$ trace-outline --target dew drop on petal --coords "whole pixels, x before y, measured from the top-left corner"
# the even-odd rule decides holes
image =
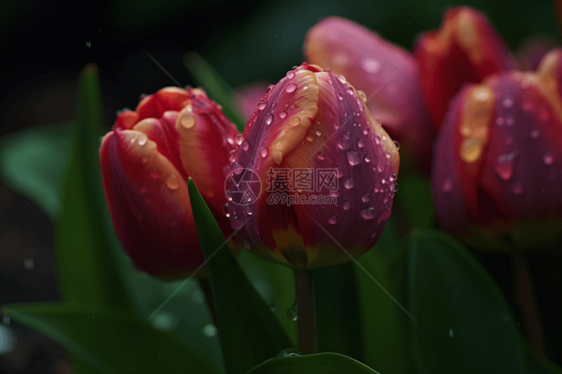
[[[447,176],[443,181],[441,186],[441,190],[445,193],[448,193],[452,191],[454,186],[453,187],[453,182],[451,177]]]
[[[341,196],[341,191],[337,190],[332,190],[334,191],[329,191],[329,195],[332,197],[337,197]]]
[[[307,141],[312,142],[313,142],[314,138],[313,136],[309,134],[309,135],[306,136]]]
[[[301,120],[300,117],[296,116],[294,116],[289,120],[288,125],[290,127],[295,127],[300,125],[301,124]]]
[[[497,157],[496,161],[493,166],[496,173],[502,180],[509,180],[513,173],[515,157],[517,156],[517,150],[509,153],[503,154]]]
[[[347,178],[344,183],[345,188],[350,189],[352,189],[355,185],[355,180],[354,182],[353,178]]]
[[[320,160],[324,160],[325,158],[324,154],[320,152],[317,154],[317,158]]]
[[[347,83],[346,82],[346,78],[342,75],[338,75],[340,76],[337,76],[338,80],[343,84]]]
[[[394,141],[394,143],[396,147],[397,150],[401,149],[400,148],[400,143],[398,141]]]
[[[364,195],[363,193],[362,200],[364,202],[368,202],[370,199],[371,195],[369,193],[365,193]]]
[[[342,178],[344,176],[343,169],[341,167],[334,165],[334,167],[336,170],[336,177],[338,178]]]
[[[496,123],[498,126],[502,126],[505,122],[504,118],[500,117],[496,119]]]
[[[161,175],[160,171],[154,170],[150,175],[151,178],[155,180],[159,179]]]
[[[231,225],[234,230],[238,230],[242,228],[244,224],[244,222],[242,218],[236,215],[231,218]]]
[[[318,130],[315,132],[317,136],[321,136],[322,134],[323,133],[319,130]]]
[[[366,154],[364,158],[365,162],[369,163],[370,161],[371,163],[372,157],[372,156],[368,154]]]
[[[380,63],[376,60],[371,58],[367,58],[362,61],[361,65],[363,69],[365,72],[373,74],[378,72],[381,68]]]
[[[545,154],[543,158],[543,162],[547,165],[549,165],[553,164],[554,160],[554,155],[553,157],[552,153],[549,152]]]
[[[291,93],[295,91],[297,89],[297,85],[293,83],[291,83],[286,86],[285,90],[287,93]]]
[[[370,220],[374,218],[376,214],[376,212],[374,208],[373,207],[369,207],[369,208],[361,210],[360,214],[362,215],[360,216],[366,220]]]
[[[279,114],[279,118],[283,119],[287,116],[287,112],[283,111],[282,110]]]
[[[244,140],[244,138],[242,134],[238,134],[235,138],[235,142],[239,145],[241,145]]]
[[[337,223],[338,221],[338,220],[337,216],[333,215],[335,216],[330,216],[328,219],[329,224],[333,224],[332,225]]]
[[[266,158],[268,154],[268,148],[266,147],[262,147],[260,150],[260,155],[264,158]]]
[[[265,123],[266,121],[267,125],[270,125],[272,123],[273,119],[274,118],[272,113],[268,113],[265,118]]]
[[[172,174],[167,178],[166,183],[167,187],[171,190],[177,190],[179,187],[179,181],[177,175],[173,174]]]
[[[396,182],[394,182],[392,189],[392,190],[394,193],[398,192],[399,188],[399,184]]]
[[[195,119],[193,115],[188,113],[183,115],[182,115],[180,119],[179,120],[181,126],[186,129],[190,129],[194,127],[195,123]]]
[[[265,102],[260,102],[258,105],[258,109],[261,110],[265,109],[267,105]]]
[[[141,146],[145,145],[146,144],[148,140],[147,136],[143,133],[140,133],[138,137],[138,145]]]
[[[518,195],[522,194],[523,190],[523,186],[521,182],[519,180],[517,183],[516,181],[512,187],[512,190],[513,194]]]
[[[337,94],[338,99],[341,101],[343,101],[343,97],[344,98],[342,93],[341,92]]]
[[[343,209],[345,210],[349,210],[351,207],[351,203],[349,201],[345,201],[343,204]]]
[[[350,165],[353,166],[357,165],[361,162],[361,158],[359,154],[355,151],[350,149],[346,151],[347,155],[347,159]]]
[[[513,105],[514,104],[513,99],[509,98],[505,98],[502,103],[505,108],[511,108]]]
[[[363,148],[365,145],[365,141],[362,139],[358,139],[357,144],[359,148]]]
[[[288,71],[286,74],[287,78],[292,79],[295,77],[295,72],[292,70]]]
[[[241,146],[241,147],[244,151],[248,151],[250,147],[250,142],[249,144],[248,140],[244,140]]]

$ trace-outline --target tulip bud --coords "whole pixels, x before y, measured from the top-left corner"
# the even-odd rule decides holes
[[[191,176],[227,236],[231,230],[222,210],[226,200],[224,193],[225,169],[229,163],[230,153],[235,151],[237,131],[215,103],[208,99],[204,91],[200,89],[185,90],[173,87],[160,89],[156,94],[145,97],[134,111],[125,111],[119,114],[112,131],[103,138],[100,150],[100,160],[103,186],[108,207],[118,238],[138,269],[164,279],[175,279],[188,276],[204,262],[192,215],[186,180]]]
[[[419,70],[416,62],[406,50],[385,40],[375,33],[351,21],[337,17],[331,17],[325,19],[309,30],[303,50],[309,62],[331,69],[334,73],[343,75],[368,98],[366,105],[392,138],[400,142],[408,155],[401,154],[402,162],[406,156],[418,165],[429,166],[434,131],[429,122],[419,82]]]
[[[265,259],[283,264],[296,269],[309,269],[346,262],[368,251],[378,239],[391,212],[399,163],[397,147],[379,123],[374,119],[365,105],[363,96],[347,83],[345,78],[317,66],[304,64],[290,72],[266,93],[248,122],[243,135],[244,140],[231,167],[232,173],[227,179],[228,209],[233,229],[240,230],[238,239],[251,252]],[[234,193],[243,192],[248,199],[236,200]]]
[[[514,63],[505,44],[483,14],[469,7],[456,7],[447,11],[440,29],[422,34],[414,49],[414,55],[418,62],[420,69],[421,86],[431,121],[436,128],[440,127],[451,99],[465,83],[479,83],[489,75],[514,68]]]
[[[562,51],[558,50],[546,55],[537,73],[515,71],[492,76],[486,79],[484,83],[469,85],[458,94],[448,112],[437,140],[434,154],[432,182],[435,206],[438,220],[443,227],[459,235],[476,246],[489,249],[528,248],[549,245],[561,237],[562,228],[562,97],[560,89],[562,61]]]

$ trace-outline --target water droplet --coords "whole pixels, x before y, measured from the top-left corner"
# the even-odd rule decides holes
[[[494,164],[494,170],[499,177],[503,180],[509,180],[513,174],[514,162],[515,158],[517,155],[517,150],[509,153],[498,156],[496,161]]]
[[[514,104],[513,99],[509,98],[505,98],[503,101],[503,106],[506,108],[511,108],[513,105]]]
[[[266,147],[262,147],[260,150],[260,155],[264,158],[266,158],[268,154],[268,148]]]
[[[374,218],[376,214],[376,212],[374,208],[373,207],[369,207],[369,208],[361,210],[360,215],[366,220],[370,220]]]
[[[350,165],[353,166],[357,165],[361,162],[361,158],[359,154],[355,151],[350,149],[346,151],[347,155],[347,159]]]
[[[216,336],[218,332],[217,328],[214,324],[210,323],[205,326],[204,325],[203,331],[204,335],[209,336],[207,337],[212,337]]]
[[[338,75],[340,76],[337,76],[338,80],[343,84],[347,83],[346,82],[346,78],[342,75]]]
[[[338,190],[332,190],[334,191],[329,191],[329,195],[332,197],[337,197],[341,196],[341,192]]]
[[[343,204],[343,209],[345,210],[349,210],[351,207],[351,203],[349,201],[345,201]]]
[[[357,144],[359,148],[363,148],[365,145],[365,141],[362,139],[358,139]]]
[[[361,65],[365,72],[373,74],[378,72],[379,71],[381,67],[380,63],[376,60],[371,58],[367,58],[362,61]]]
[[[332,225],[337,223],[338,221],[338,220],[337,216],[333,215],[335,216],[330,216],[328,219],[329,224],[333,224]]]
[[[338,99],[341,101],[343,101],[343,95],[341,92],[337,94]]]
[[[392,189],[392,190],[394,193],[398,192],[399,188],[399,184],[396,182],[394,182]]]
[[[397,150],[401,149],[400,148],[400,143],[398,141],[394,141],[394,143],[396,147]]]
[[[370,200],[371,196],[369,193],[365,193],[364,195],[363,193],[362,200],[364,202],[368,202]]]
[[[147,136],[143,133],[140,133],[138,137],[138,145],[141,146],[145,145],[146,144],[148,140]]]
[[[34,267],[34,260],[30,258],[28,258],[24,260],[24,268],[27,270],[32,270]]]
[[[370,161],[371,163],[372,157],[372,156],[368,154],[366,154],[364,158],[365,162],[369,163]]]
[[[142,157],[141,162],[142,160],[143,165],[144,164],[148,163],[148,158],[146,157]]]
[[[375,138],[375,142],[378,146],[379,145],[381,144],[381,140],[379,136],[375,135],[374,140]]]
[[[289,120],[288,125],[290,127],[295,127],[301,124],[301,120],[300,117],[296,116],[294,116]]]
[[[230,216],[228,208],[228,203],[224,203],[226,204],[223,207],[223,212],[227,218],[228,217]]]
[[[441,189],[444,193],[448,193],[452,191],[454,186],[453,185],[452,177],[448,176],[443,180],[442,186],[441,184]]]
[[[290,320],[294,322],[298,321],[299,316],[298,315],[298,305],[296,301],[288,310],[287,312],[287,316]]]
[[[291,93],[295,91],[297,89],[297,85],[293,83],[291,83],[286,86],[285,90],[287,93]]]
[[[349,86],[346,90],[346,92],[350,95],[354,95],[354,92],[352,88],[350,87]]]
[[[468,138],[470,139],[465,139],[461,145],[460,155],[463,160],[467,162],[473,162],[478,159],[480,155],[482,150],[481,141],[478,139],[472,138]]]
[[[325,158],[324,154],[320,152],[317,154],[317,158],[320,160],[324,160]]]
[[[156,180],[160,178],[161,174],[158,170],[154,170],[150,175],[150,177],[155,180]]]
[[[260,102],[258,105],[258,109],[261,110],[265,109],[267,105],[268,104],[264,102]]]
[[[267,125],[270,125],[272,122],[274,117],[272,113],[268,113],[265,118],[265,121]]]
[[[181,126],[186,129],[190,129],[194,127],[195,123],[196,122],[194,116],[191,114],[187,113],[183,115],[182,115],[179,120]]]
[[[141,184],[140,189],[139,187],[139,192],[142,194],[147,193],[149,190],[148,186],[145,184]]]
[[[283,111],[282,110],[279,114],[279,118],[283,119],[287,116],[287,112]]]
[[[244,140],[244,138],[242,134],[238,134],[235,138],[235,140],[236,144],[241,145]]]
[[[352,189],[355,185],[355,180],[354,182],[353,178],[347,178],[344,183],[345,188],[350,189]]]
[[[313,136],[309,134],[309,135],[306,136],[307,141],[312,142],[313,142],[314,138]]]
[[[242,218],[236,215],[231,218],[231,225],[234,230],[239,230],[243,227],[244,223],[244,222]]]
[[[523,186],[521,182],[519,181],[516,181],[512,187],[512,190],[513,194],[518,195],[520,195],[523,191]]]
[[[545,154],[543,158],[543,162],[547,165],[549,165],[553,164],[554,160],[554,155],[553,157],[552,153],[549,152]]]
[[[241,148],[245,151],[248,151],[250,147],[250,142],[249,144],[248,140],[244,140],[243,144],[242,142]]]
[[[166,183],[167,187],[172,190],[177,190],[179,187],[179,181],[178,177],[174,174],[172,174],[167,178]]]
[[[295,72],[292,70],[288,71],[286,74],[287,78],[292,79],[295,77]]]
[[[540,134],[539,130],[536,130],[536,129],[532,131],[531,134],[530,134],[533,139],[537,139],[540,135]]]
[[[319,130],[318,130],[315,132],[317,136],[321,136],[322,134],[323,133]]]

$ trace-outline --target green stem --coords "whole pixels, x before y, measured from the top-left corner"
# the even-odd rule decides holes
[[[316,316],[316,312],[314,292],[314,287],[310,271],[302,270],[295,270],[295,282],[297,299],[298,315],[298,329],[299,349],[302,354],[310,354],[317,353],[317,337]]]
[[[514,276],[515,296],[515,301],[519,306],[522,318],[523,326],[528,343],[532,346],[544,357],[546,357],[546,346],[536,298],[529,268],[527,256],[521,252],[514,252],[512,256]]]

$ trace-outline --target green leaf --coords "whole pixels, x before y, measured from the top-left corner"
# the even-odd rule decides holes
[[[241,117],[233,98],[233,90],[229,85],[209,63],[201,56],[195,52],[188,52],[184,58],[184,65],[190,73],[197,84],[203,87],[211,99],[217,102],[223,106],[223,112],[236,126],[240,132],[243,132],[246,121]]]
[[[87,370],[89,365],[94,372],[119,374],[124,373],[150,374],[157,373],[215,373],[196,355],[174,339],[141,322],[129,312],[121,310],[75,304],[42,304],[15,304],[4,307],[4,313],[13,319],[48,336],[60,344],[75,356]]]
[[[59,210],[60,196],[60,190],[62,178],[71,143],[71,122],[58,124],[44,125],[10,134],[4,137],[0,144],[0,175],[10,188],[28,197],[43,209],[50,218],[55,218]]]
[[[357,287],[354,271],[355,264],[349,262],[341,265],[331,266],[317,269],[313,273],[315,292],[317,316],[317,325],[318,347],[319,352],[332,352],[344,354],[358,360],[362,360],[362,333],[360,323],[360,312]]]
[[[118,260],[123,258],[118,246],[111,226],[101,185],[98,155],[99,144],[102,133],[102,113],[97,68],[90,64],[82,72],[78,87],[78,106],[74,139],[65,177],[59,216],[56,227],[56,243],[57,273],[64,300],[84,303],[127,308],[131,307],[130,300],[118,269]]]
[[[408,241],[409,269],[408,289],[409,293],[409,307],[417,321],[414,327],[414,350],[420,371],[430,373],[505,373],[516,374],[525,372],[525,353],[521,347],[516,322],[504,297],[497,286],[483,268],[463,246],[447,234],[434,230],[414,230]]]
[[[376,374],[377,372],[362,363],[351,358],[337,353],[318,353],[320,354],[302,355],[286,355],[268,360],[248,372],[247,374],[316,374]]]
[[[361,324],[363,336],[364,356],[364,362],[368,365],[375,367],[382,373],[389,374],[417,373],[411,347],[411,327],[412,321],[408,315],[409,311],[401,309],[406,307],[405,282],[406,261],[403,248],[398,240],[394,226],[394,216],[388,222],[380,240],[373,249],[358,259],[362,267],[355,267],[361,314]]]
[[[539,357],[527,344],[523,343],[526,347],[527,351],[528,374],[562,374],[562,368],[550,360]]]
[[[217,313],[217,320],[227,371],[231,374],[242,374],[262,362],[273,357],[280,351],[292,346],[288,337],[266,303],[249,281],[231,253],[217,224],[192,180],[190,178],[188,184],[193,214],[199,239],[206,262],[206,266],[211,285]]]
[[[424,176],[406,175],[400,179],[400,190],[396,197],[398,206],[403,209],[406,220],[409,222],[410,226],[418,228],[429,228],[435,225],[435,215],[432,199],[430,179]]]

